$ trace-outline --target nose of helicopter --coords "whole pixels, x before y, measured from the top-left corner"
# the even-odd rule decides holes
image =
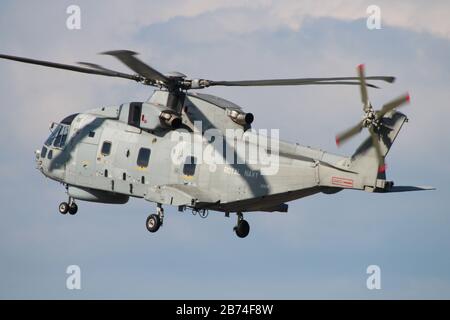
[[[40,150],[41,149],[36,149],[34,152],[35,156],[36,168],[37,169],[41,171],[42,171],[43,162],[43,158],[46,156],[42,154],[42,152],[45,147],[45,146]]]
[[[41,149],[37,149],[34,151],[35,157],[35,159],[36,169],[40,171],[44,176],[48,177],[53,178],[57,177],[57,172],[53,172],[52,168],[51,170],[51,165],[53,157],[53,153],[54,151],[52,147],[44,144]]]
[[[60,123],[52,123],[50,126],[50,134],[43,144],[42,148],[34,151],[35,155],[36,167],[43,175],[52,179],[60,181],[63,180],[65,173],[65,163],[61,160],[63,156],[66,144],[73,119],[78,115],[76,113],[65,118]]]
[[[37,149],[34,151],[36,162],[40,161],[41,150]]]

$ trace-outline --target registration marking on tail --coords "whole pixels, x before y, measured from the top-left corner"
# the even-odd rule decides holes
[[[353,180],[351,179],[339,177],[332,177],[332,182],[331,180],[332,185],[340,186],[343,187],[348,188],[352,188],[353,186]]]

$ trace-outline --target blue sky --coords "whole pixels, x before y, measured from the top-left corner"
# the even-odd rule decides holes
[[[150,235],[143,226],[147,215],[155,210],[154,205],[139,199],[122,206],[80,203],[77,216],[61,216],[57,211],[58,204],[67,197],[62,186],[42,176],[34,167],[34,150],[40,147],[48,134],[48,123],[62,119],[65,115],[94,107],[147,99],[151,92],[148,88],[121,80],[84,75],[0,61],[0,92],[3,102],[0,132],[0,175],[2,179],[0,196],[0,298],[152,298],[370,298],[450,298],[449,133],[447,122],[450,78],[450,24],[441,18],[450,6],[446,1],[423,2],[419,1],[378,1],[382,15],[382,30],[369,31],[366,26],[367,1],[267,1],[235,2],[211,1],[123,2],[119,1],[77,2],[82,11],[82,29],[70,32],[65,26],[66,10],[71,1],[44,1],[30,4],[26,1],[3,1],[0,5],[0,52],[63,62],[89,61],[120,70],[127,70],[111,58],[95,53],[115,49],[129,49],[141,52],[141,58],[162,71],[178,70],[191,76],[222,80],[262,78],[354,75],[358,64],[365,63],[369,74],[391,74],[397,77],[396,83],[370,92],[372,103],[377,107],[406,91],[411,93],[412,103],[403,109],[410,119],[388,156],[388,176],[399,184],[424,184],[438,187],[434,192],[380,195],[349,191],[330,196],[320,195],[292,202],[288,214],[255,213],[246,215],[252,229],[249,238],[239,240],[231,231],[236,220],[211,211],[207,220],[167,207],[164,227],[156,234]],[[364,135],[338,150],[334,144],[334,134],[359,120],[362,115],[358,88],[308,87],[282,88],[214,88],[206,91],[232,100],[254,114],[256,128],[279,128],[282,139],[318,147],[337,153],[351,154]],[[78,264],[82,272],[82,291],[66,290],[66,266]],[[372,264],[380,265],[382,274],[382,290],[366,289],[366,267]]]

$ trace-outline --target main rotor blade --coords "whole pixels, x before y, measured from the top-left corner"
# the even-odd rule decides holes
[[[410,101],[410,96],[409,94],[405,94],[405,95],[399,97],[390,102],[383,105],[382,109],[376,113],[376,115],[378,119],[382,118],[385,114],[394,109]]]
[[[357,78],[348,77],[346,78],[310,78],[288,79],[278,79],[256,80],[227,81],[208,81],[208,86],[283,86],[306,85],[330,84],[345,85],[359,85],[359,82],[353,82],[349,80],[360,80]],[[374,88],[378,88],[377,86],[370,84],[367,85]],[[379,79],[372,79],[375,80],[381,80]]]
[[[112,70],[105,68],[97,64],[86,62],[77,62],[77,64],[84,66],[86,66],[92,69],[94,69],[104,71],[112,71]]]
[[[94,69],[64,64],[46,61],[40,60],[31,59],[22,57],[0,54],[0,58],[10,60],[31,64],[60,69],[90,74],[93,74],[106,76],[123,78],[131,80],[139,81],[141,80],[139,76],[122,73],[111,70],[103,69]]]
[[[349,139],[350,138],[359,133],[360,133],[363,128],[363,121],[361,121],[355,126],[341,133],[336,136],[336,143],[338,146]]]
[[[165,76],[161,73],[143,62],[134,56],[138,54],[132,51],[126,50],[117,50],[115,51],[109,51],[101,53],[101,54],[113,56],[129,67],[133,71],[149,80],[160,81],[165,83],[169,83],[169,78]]]
[[[365,75],[364,66],[363,64],[362,64],[358,66],[358,73],[360,84],[361,100],[363,104],[363,108],[364,112],[368,111],[370,107],[370,103],[368,97],[366,79]]]
[[[304,83],[301,85],[359,85],[359,82],[343,81],[322,81],[320,82],[312,82]],[[366,85],[369,87],[377,89],[379,89],[381,88],[377,86],[372,84],[367,83]]]

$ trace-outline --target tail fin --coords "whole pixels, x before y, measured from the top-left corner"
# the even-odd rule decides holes
[[[351,168],[358,172],[363,173],[365,186],[370,189],[375,189],[377,185],[377,179],[385,179],[385,167],[380,168],[380,164],[377,156],[375,147],[373,145],[371,137],[368,137],[357,149],[351,159]],[[397,111],[393,111],[385,115],[382,119],[382,125],[378,133],[383,159],[387,155],[404,123],[407,121],[407,117],[403,114]]]

